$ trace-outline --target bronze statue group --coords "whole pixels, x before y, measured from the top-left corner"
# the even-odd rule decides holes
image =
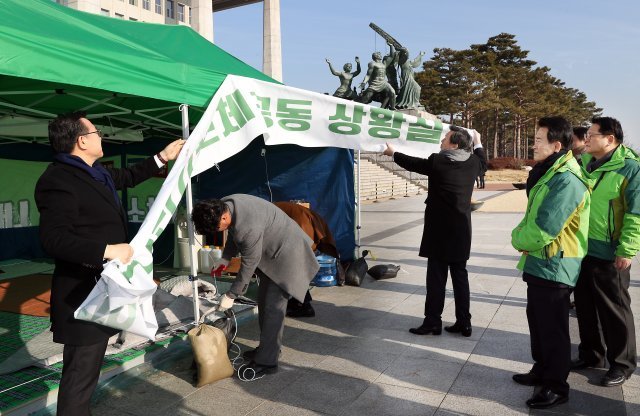
[[[352,63],[346,63],[343,67],[343,71],[339,72],[335,70],[329,59],[326,59],[332,74],[339,77],[341,84],[332,96],[368,104],[374,101],[379,102],[382,108],[394,110],[399,109],[420,109],[420,96],[421,88],[414,78],[414,69],[420,65],[425,52],[421,52],[411,61],[408,49],[373,23],[369,25],[385,39],[390,51],[383,57],[380,52],[374,52],[368,65],[366,74],[360,85],[360,94],[352,85],[353,80],[361,73],[361,69],[359,57],[355,56],[356,66],[356,71],[352,73]],[[401,75],[398,80],[398,69]]]

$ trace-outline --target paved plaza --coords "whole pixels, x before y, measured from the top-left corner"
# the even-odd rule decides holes
[[[368,416],[389,415],[405,416],[448,415],[640,415],[640,377],[637,373],[621,387],[605,388],[597,384],[605,369],[589,369],[570,374],[570,402],[546,411],[530,411],[525,404],[534,388],[519,385],[511,380],[512,373],[529,371],[532,365],[526,316],[526,286],[515,267],[519,255],[510,245],[510,233],[523,215],[516,212],[474,212],[472,218],[474,230],[469,271],[473,333],[470,338],[444,332],[439,336],[420,336],[409,333],[408,329],[421,323],[424,309],[426,260],[417,256],[422,230],[425,195],[362,205],[362,247],[371,250],[377,258],[368,264],[394,263],[402,266],[397,278],[377,282],[368,277],[361,287],[316,288],[312,290],[316,318],[287,319],[279,372],[254,382],[243,382],[234,377],[200,388],[194,387],[188,346],[119,376],[99,388],[93,408],[94,416],[149,415],[293,416],[322,415]],[[257,346],[257,319],[240,327],[236,342],[245,350]],[[637,313],[640,297],[640,266],[634,258],[631,287],[632,307]],[[446,325],[454,321],[453,295],[449,284],[443,319]],[[485,191],[474,194],[475,199],[492,199],[494,204],[508,195],[503,191]],[[572,348],[575,357],[578,343],[577,321],[571,315]]]

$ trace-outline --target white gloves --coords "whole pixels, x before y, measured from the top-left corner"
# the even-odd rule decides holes
[[[219,303],[218,310],[222,312],[233,307],[234,303],[234,299],[230,297],[225,293],[225,294],[221,296]]]

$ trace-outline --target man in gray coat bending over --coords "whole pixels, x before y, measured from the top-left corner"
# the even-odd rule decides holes
[[[223,260],[227,262],[239,253],[241,254],[241,264],[238,274],[229,291],[222,296],[220,303],[220,311],[232,307],[235,298],[246,293],[251,278],[255,273],[259,277],[258,304],[260,335],[259,347],[255,350],[246,352],[243,356],[251,360],[247,367],[254,370],[256,376],[276,372],[281,345],[287,304],[290,297],[303,301],[310,282],[319,270],[319,265],[311,247],[313,242],[294,221],[272,203],[251,195],[235,194],[218,200],[214,199],[201,201],[194,205],[192,219],[198,234],[209,235],[219,231],[228,230],[227,242],[223,252]]]

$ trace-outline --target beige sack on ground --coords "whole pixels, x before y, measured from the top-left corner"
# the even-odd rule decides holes
[[[188,332],[188,336],[194,352],[194,358],[197,365],[198,373],[198,380],[197,387],[201,387],[232,375],[234,371],[227,354],[227,342],[223,331],[217,328],[205,324],[201,324]]]

